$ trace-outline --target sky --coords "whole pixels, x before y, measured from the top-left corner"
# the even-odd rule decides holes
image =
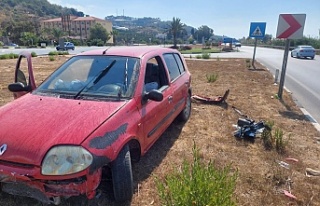
[[[50,3],[60,5],[64,7],[73,8],[83,12],[84,14],[103,19],[107,16],[120,16],[124,15],[136,18],[150,17],[155,18],[159,18],[164,21],[168,20],[172,20],[173,17],[180,18],[181,22],[185,24],[196,28],[205,25],[213,29],[215,35],[224,35],[235,38],[249,37],[250,22],[266,22],[266,29],[265,33],[276,37],[279,17],[280,14],[306,14],[306,18],[305,22],[303,36],[314,38],[319,38],[320,32],[320,0],[227,0],[198,0],[194,1],[180,0],[113,0],[48,0]]]

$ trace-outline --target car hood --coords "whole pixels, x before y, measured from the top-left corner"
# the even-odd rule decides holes
[[[7,145],[6,149],[1,156],[1,150],[0,153],[0,160],[20,163],[25,164],[40,165],[44,156],[51,147],[55,145],[78,145],[82,143],[86,137],[90,134],[113,114],[127,103],[124,101],[102,102],[96,101],[90,101],[67,99],[63,99],[52,97],[39,96],[31,94],[28,94],[0,108],[0,149],[3,145]]]

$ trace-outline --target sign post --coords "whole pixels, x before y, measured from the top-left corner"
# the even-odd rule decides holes
[[[306,14],[280,14],[279,16],[277,32],[276,38],[282,38],[286,39],[286,41],[284,55],[281,74],[279,86],[278,95],[279,99],[282,99],[282,96],[285,78],[288,56],[290,44],[290,39],[299,39],[303,37],[303,32],[306,16]]]
[[[249,37],[254,37],[255,39],[254,50],[252,64],[253,68],[256,69],[254,64],[255,60],[256,51],[257,43],[257,39],[259,38],[263,38],[265,35],[266,23],[264,22],[251,22],[250,26]]]

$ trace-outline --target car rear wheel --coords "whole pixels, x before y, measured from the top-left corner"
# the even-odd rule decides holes
[[[133,195],[133,182],[132,169],[130,153],[129,147],[127,144],[119,153],[117,158],[113,161],[111,165],[112,179],[114,195],[116,201],[119,202],[123,202],[131,200]]]
[[[178,120],[182,122],[186,122],[189,118],[191,114],[191,95],[189,92],[188,95],[186,102],[186,105],[184,109],[182,110],[178,116]]]
[[[291,57],[293,57],[293,53],[291,51]]]

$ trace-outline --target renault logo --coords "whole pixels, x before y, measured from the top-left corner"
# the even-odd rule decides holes
[[[4,154],[4,153],[7,149],[7,144],[3,144],[0,148],[0,156]]]

